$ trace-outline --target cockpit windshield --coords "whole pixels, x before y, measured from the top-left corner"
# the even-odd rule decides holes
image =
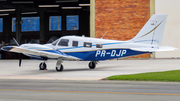
[[[56,46],[56,45],[59,40],[58,38],[57,41],[56,39],[53,43],[52,41],[52,45]]]
[[[69,44],[69,39],[61,39],[59,43],[58,42],[58,46],[68,46]]]

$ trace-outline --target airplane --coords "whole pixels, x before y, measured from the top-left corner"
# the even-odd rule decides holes
[[[44,61],[39,64],[39,69],[44,71],[47,67],[46,62],[49,59],[57,59],[56,68],[57,71],[63,71],[64,67],[63,68],[62,62],[66,60],[88,61],[89,61],[89,68],[94,70],[96,66],[99,61],[102,61],[111,59],[122,58],[137,55],[155,52],[160,51],[171,51],[176,50],[178,49],[173,47],[167,46],[158,46],[161,44],[165,26],[167,15],[160,15],[154,14],[147,22],[135,37],[127,41],[123,41],[104,39],[87,37],[73,36],[64,36],[49,44],[24,44],[16,46],[8,46],[2,47],[2,50],[10,52],[14,52],[26,55],[31,57],[42,58]],[[21,57],[19,60],[19,66],[21,66]]]

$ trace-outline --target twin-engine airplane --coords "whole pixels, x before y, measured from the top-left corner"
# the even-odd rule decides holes
[[[121,41],[102,39],[85,37],[71,36],[65,36],[58,39],[52,43],[50,44],[46,44],[42,45],[38,44],[23,44],[19,46],[6,46],[2,48],[2,50],[12,52],[21,53],[28,56],[33,57],[40,58],[44,59],[44,62],[40,63],[39,67],[41,71],[42,70],[46,69],[46,65],[45,61],[48,59],[56,58],[57,59],[56,70],[59,71],[63,71],[63,67],[62,62],[65,60],[77,60],[90,61],[89,66],[90,70],[95,68],[98,61],[106,60],[110,59],[121,58],[136,55],[154,52],[159,51],[170,51],[175,50],[177,49],[172,47],[166,46],[162,47],[158,46],[161,44],[167,15],[158,15],[154,14],[140,31],[133,39],[126,41]],[[21,58],[19,64],[20,66],[21,64]]]

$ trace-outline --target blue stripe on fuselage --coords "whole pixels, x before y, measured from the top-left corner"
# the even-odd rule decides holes
[[[83,52],[75,52],[67,53],[65,54],[80,58],[81,59],[87,61],[96,61],[105,60],[119,58],[131,56],[136,55],[148,53],[149,52],[144,52],[136,51],[128,49],[108,49],[104,50],[91,51]]]

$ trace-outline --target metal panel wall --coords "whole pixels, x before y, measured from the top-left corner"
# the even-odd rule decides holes
[[[166,14],[168,15],[165,28],[164,34],[162,42],[163,47],[164,46],[170,46],[175,47],[180,49],[180,12],[179,14],[180,10],[180,0],[155,0],[155,13],[158,14]],[[162,52],[156,52],[155,57],[158,58],[176,58],[180,57],[180,50],[176,51]]]

